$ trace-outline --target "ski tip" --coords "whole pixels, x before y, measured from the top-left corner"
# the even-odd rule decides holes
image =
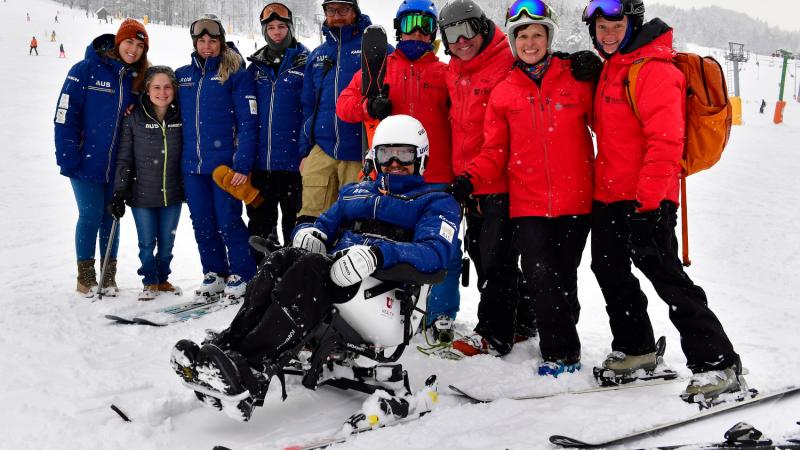
[[[559,435],[552,435],[549,437],[549,441],[554,444],[562,447],[579,448],[585,448],[592,447],[591,445],[573,438],[565,436]]]

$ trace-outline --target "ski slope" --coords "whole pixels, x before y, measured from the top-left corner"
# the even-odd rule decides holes
[[[54,154],[52,118],[59,90],[70,67],[82,58],[87,45],[97,34],[116,31],[118,24],[103,24],[45,0],[10,0],[0,3],[0,45],[7,52],[0,75],[0,234],[0,272],[5,282],[0,307],[0,449],[197,449],[223,445],[237,450],[278,448],[334,433],[365,398],[361,394],[325,388],[308,392],[295,380],[290,381],[288,401],[281,403],[277,386],[270,389],[265,407],[257,409],[251,422],[241,424],[202,406],[169,368],[169,350],[179,338],[202,339],[205,328],[224,329],[236,312],[233,307],[195,321],[159,328],[111,325],[102,315],[165,305],[180,299],[161,298],[143,307],[135,300],[141,286],[136,235],[130,213],[123,217],[118,279],[122,296],[93,303],[74,294],[75,268],[73,239],[77,210],[68,180],[58,174]],[[798,179],[800,168],[800,105],[791,99],[795,78],[787,77],[787,106],[784,125],[772,125],[772,113],[778,93],[779,64],[762,55],[758,70],[753,62],[745,64],[741,75],[745,125],[734,129],[731,143],[721,162],[711,171],[689,178],[692,267],[687,272],[703,287],[749,371],[749,384],[766,392],[800,382],[800,340],[795,329],[800,320],[800,253]],[[456,396],[442,395],[439,409],[416,422],[365,434],[338,448],[369,449],[552,449],[546,438],[555,433],[596,441],[632,428],[690,415],[697,409],[679,400],[682,382],[650,388],[524,401],[501,400],[491,404],[469,404]],[[591,370],[610,350],[610,333],[601,295],[589,267],[588,251],[579,274],[583,311],[579,329],[583,344],[584,371],[554,380],[533,375],[540,356],[535,343],[522,343],[506,358],[479,357],[457,362],[427,358],[411,348],[401,360],[418,388],[430,373],[439,375],[442,394],[448,384],[502,389],[506,392],[554,392],[591,386]],[[800,398],[793,399],[725,415],[630,444],[637,448],[678,443],[720,440],[724,431],[740,420],[748,421],[773,438],[799,432]],[[203,276],[186,207],[177,232],[172,281],[190,293]],[[175,67],[188,63],[192,43],[186,30],[149,24],[151,62]],[[667,308],[643,280],[656,333],[668,336],[666,362],[688,377],[677,334],[667,319]],[[462,291],[462,310],[458,318],[458,328],[465,333],[475,325],[478,295],[474,285]],[[379,2],[371,0],[361,6],[388,29],[391,16],[399,1]],[[249,36],[233,36],[246,56],[255,48]],[[33,34],[40,40],[39,56],[28,56],[28,45]],[[133,420],[127,424],[108,408],[114,403]],[[762,97],[768,101],[767,115],[757,114]],[[57,59],[58,43],[64,43],[67,59]],[[49,32],[55,27],[59,42],[49,42]],[[51,23],[58,9],[60,24]]]

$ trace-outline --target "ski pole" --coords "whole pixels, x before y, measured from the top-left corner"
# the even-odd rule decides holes
[[[101,267],[100,281],[98,291],[98,300],[102,300],[103,291],[105,275],[107,271],[109,260],[110,255],[114,240],[114,238],[119,221],[120,220],[114,217],[112,224],[109,237],[108,243],[105,250],[104,257]]]

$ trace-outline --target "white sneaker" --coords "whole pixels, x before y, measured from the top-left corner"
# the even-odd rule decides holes
[[[239,276],[234,274],[229,276],[226,281],[224,289],[224,296],[231,300],[238,300],[244,297],[246,289],[247,283]]]
[[[200,296],[209,297],[217,295],[221,293],[225,290],[225,280],[214,272],[210,272],[205,274],[204,278],[200,286],[195,291],[195,296]]]

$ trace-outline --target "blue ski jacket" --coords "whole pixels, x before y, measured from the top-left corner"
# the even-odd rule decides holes
[[[302,93],[303,119],[303,128],[300,138],[300,156],[306,158],[315,144],[319,145],[324,152],[334,159],[345,161],[362,161],[361,142],[362,124],[342,122],[336,115],[336,105],[339,94],[347,87],[354,75],[361,68],[361,40],[364,30],[373,23],[367,15],[361,14],[354,25],[338,28],[330,28],[325,25],[321,27],[327,41],[312,52],[308,59]]]
[[[266,46],[247,59],[252,61],[248,68],[254,79],[259,113],[259,132],[255,167],[262,171],[298,171],[300,162],[299,143],[303,116],[300,98],[302,92],[305,66],[309,50],[299,42],[295,46],[288,48],[277,73],[266,61]]]
[[[452,196],[425,183],[421,176],[413,175],[393,176],[381,174],[376,181],[369,181],[343,186],[337,201],[312,224],[300,224],[295,231],[312,226],[327,234],[327,245],[331,254],[354,245],[366,245],[378,247],[382,255],[382,268],[388,268],[400,263],[408,263],[423,273],[432,273],[446,268],[452,254],[458,250],[458,230],[460,219],[460,207]],[[381,227],[404,230],[409,236],[407,243],[400,239],[387,239],[370,232],[359,232],[354,230],[356,223],[365,221],[379,222]]]
[[[179,97],[183,124],[183,148],[182,173],[210,175],[218,165],[228,165],[236,172],[249,175],[255,159],[258,134],[258,111],[253,76],[245,70],[244,65],[221,84],[217,73],[222,56],[208,58],[204,62],[195,51],[192,55],[192,63],[176,70],[179,87]],[[233,43],[227,42],[228,50],[238,52]]]
[[[107,51],[114,48],[114,34],[105,34],[96,38],[86,49],[85,58],[70,69],[61,91],[54,118],[56,159],[62,175],[98,183],[112,183],[114,178],[116,155],[123,116],[127,107],[137,100],[131,91],[134,74],[125,64],[105,55]]]

